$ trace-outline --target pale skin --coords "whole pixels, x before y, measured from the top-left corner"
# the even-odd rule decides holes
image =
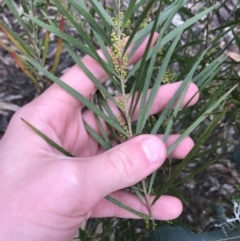
[[[114,205],[105,199],[105,195],[110,195],[129,206],[143,213],[148,214],[148,209],[135,195],[121,190],[139,182],[160,167],[166,159],[166,150],[180,135],[170,135],[165,145],[161,135],[140,135],[107,151],[100,147],[84,128],[83,119],[88,122],[95,131],[99,132],[93,114],[90,110],[80,111],[85,107],[60,87],[54,83],[47,91],[27,105],[20,109],[13,117],[4,136],[0,142],[0,240],[43,241],[48,240],[55,241],[64,241],[71,240],[82,223],[90,217],[105,217],[138,218],[131,213]],[[177,198],[169,196],[162,196],[152,208],[153,218],[161,220],[170,220],[179,216],[182,211],[182,203]],[[74,66],[60,78],[87,98],[96,90],[92,83],[78,66]],[[150,113],[153,114],[162,111],[177,90],[181,83],[177,82],[160,87]],[[75,156],[74,158],[65,156],[57,151],[36,134],[20,119],[22,118],[26,120]],[[109,78],[99,64],[88,56],[81,59],[85,65],[96,77],[101,83]],[[183,140],[171,155],[172,158],[184,158],[194,145],[192,139],[188,137]],[[135,64],[141,57],[147,44],[146,39],[129,60],[129,64]],[[187,103],[197,91],[197,86],[191,84],[185,97],[183,105]],[[198,99],[197,93],[188,105],[194,105]],[[151,45],[153,45],[157,37],[155,34]],[[137,110],[134,116],[137,118]],[[104,55],[99,51],[100,56]]]

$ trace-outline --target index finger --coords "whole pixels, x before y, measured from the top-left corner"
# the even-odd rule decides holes
[[[90,97],[97,89],[93,82],[89,79],[82,69],[77,65],[75,65],[64,74],[60,79],[73,88],[77,91],[87,99],[91,98]],[[43,93],[42,98],[45,98],[49,100],[54,99],[73,107],[74,108],[80,107],[82,104],[62,88],[56,84],[53,84],[50,88]],[[85,66],[101,83],[105,82],[108,78],[107,74],[98,62],[89,56],[85,56],[82,60],[82,62]],[[128,61],[128,65],[131,65],[137,62],[143,55],[148,42],[149,37],[148,36],[132,55]],[[151,48],[157,40],[158,35],[159,34],[155,33],[152,39]],[[101,59],[105,60],[105,57],[101,49],[97,51]],[[127,52],[129,52],[132,47],[131,45]]]

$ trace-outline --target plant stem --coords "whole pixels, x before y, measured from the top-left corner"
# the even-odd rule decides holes
[[[145,197],[146,204],[148,209],[149,215],[153,221],[152,213],[151,206],[151,204],[149,202],[149,195],[148,195],[146,186],[145,179],[141,181],[141,183]]]
[[[118,4],[117,8],[118,10],[118,24],[117,28],[118,40],[118,45],[120,52],[120,56],[119,65],[120,69],[119,76],[121,85],[121,89],[123,98],[124,108],[124,112],[127,123],[127,125],[129,133],[127,139],[131,139],[133,136],[132,128],[131,123],[132,121],[129,114],[128,101],[128,97],[126,94],[125,89],[125,85],[126,81],[123,75],[124,70],[125,72],[125,67],[123,63],[124,59],[122,45],[122,31],[121,27],[122,23],[121,6],[121,0],[118,0],[117,4]]]
[[[127,139],[129,139],[133,138],[132,125],[132,120],[130,116],[130,111],[128,107],[128,96],[126,95],[125,88],[126,79],[125,76],[125,72],[127,67],[125,61],[126,59],[124,58],[123,51],[122,43],[123,39],[122,24],[122,19],[123,17],[121,11],[121,0],[118,0],[117,3],[118,18],[117,25],[117,32],[118,46],[120,54],[119,59],[119,77],[121,85],[121,88],[123,100],[124,113],[127,124],[128,130],[128,134]],[[142,180],[141,183],[147,208],[152,221],[154,222],[153,218],[152,217],[151,202],[150,204],[149,196],[147,191],[146,184],[145,180]]]

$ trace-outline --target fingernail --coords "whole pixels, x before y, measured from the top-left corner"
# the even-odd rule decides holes
[[[159,161],[161,153],[161,145],[158,141],[153,138],[144,138],[142,141],[142,147],[150,163],[154,163]]]

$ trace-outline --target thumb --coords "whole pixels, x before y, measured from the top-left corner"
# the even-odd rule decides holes
[[[84,164],[84,171],[91,181],[87,183],[85,181],[85,188],[90,188],[87,190],[92,190],[90,199],[98,200],[115,191],[135,184],[145,178],[161,166],[166,157],[166,148],[164,143],[158,137],[151,135],[141,135],[115,147],[97,156],[88,158],[88,159],[80,164]],[[83,166],[81,166],[82,171]]]

